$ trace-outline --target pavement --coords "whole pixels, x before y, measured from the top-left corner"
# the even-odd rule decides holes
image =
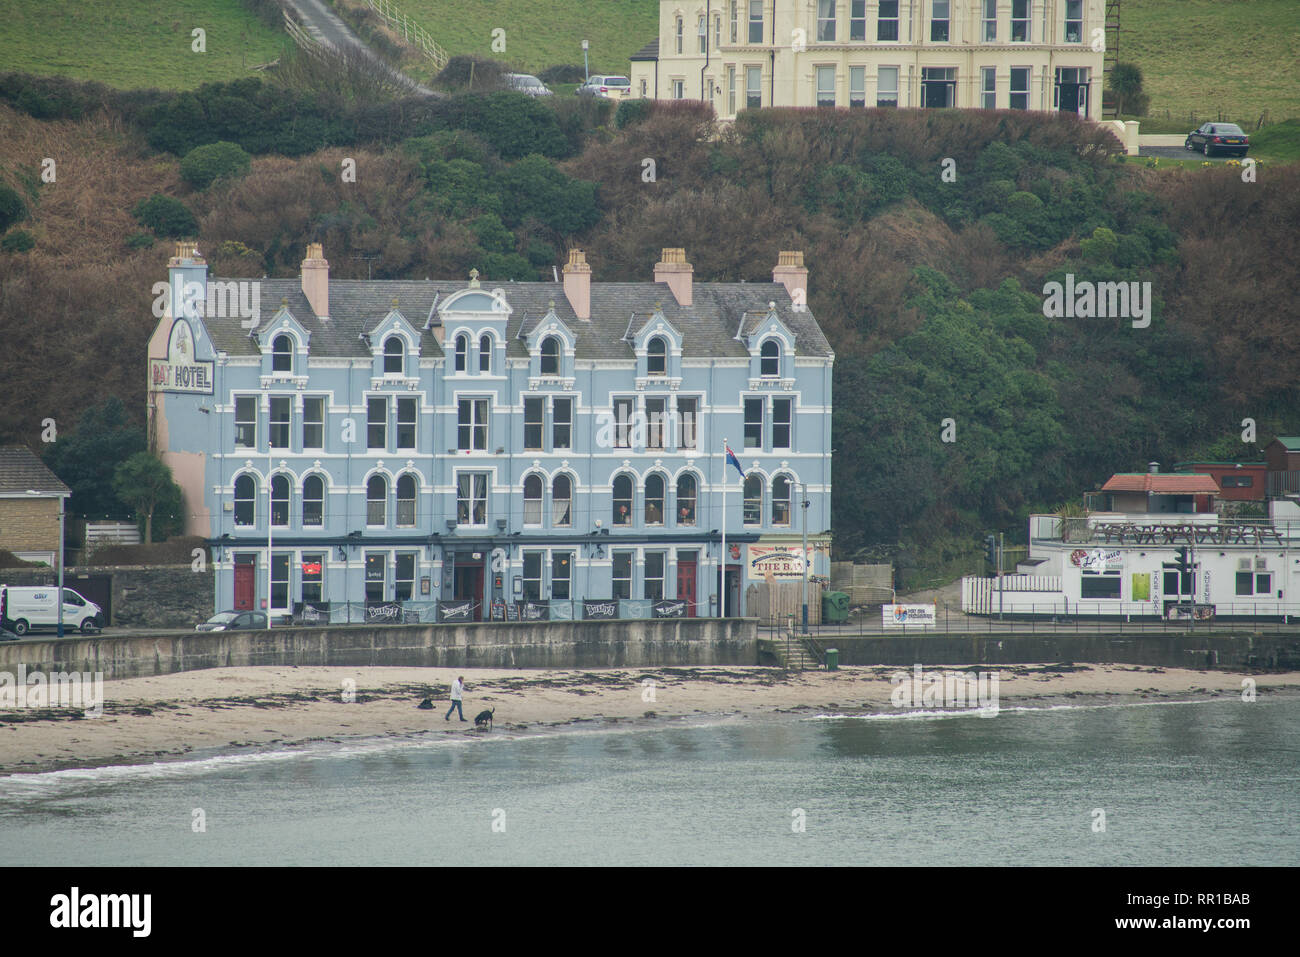
[[[443,95],[415,81],[393,68],[369,48],[338,15],[333,12],[323,0],[281,0],[282,5],[286,7],[309,35],[323,45],[338,51],[349,49],[355,50],[416,93],[439,98]]]

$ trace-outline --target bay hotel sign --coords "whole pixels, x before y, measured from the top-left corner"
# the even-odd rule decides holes
[[[166,359],[150,359],[149,388],[153,391],[206,394],[214,394],[214,362],[196,360],[194,334],[187,319],[179,318],[174,321],[169,335]]]

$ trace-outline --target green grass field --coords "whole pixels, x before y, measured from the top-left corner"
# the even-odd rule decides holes
[[[194,88],[205,82],[227,80],[249,75],[253,66],[272,60],[279,54],[286,36],[265,26],[238,0],[3,0],[0,18],[0,64],[4,70],[95,80],[116,87]],[[191,50],[193,28],[205,30],[206,52],[196,53]]]
[[[1300,115],[1300,7],[1295,0],[1122,0],[1120,60],[1135,63],[1142,69],[1152,117],[1184,118],[1193,113],[1202,121],[1219,117],[1251,129],[1265,110],[1271,123]]]
[[[399,5],[418,22],[452,55],[471,54],[503,60],[532,73],[555,64],[583,64],[582,39],[589,40],[590,71],[627,74],[629,57],[658,34],[659,0],[460,0],[398,0]],[[505,31],[505,53],[492,51],[492,30],[499,28]]]

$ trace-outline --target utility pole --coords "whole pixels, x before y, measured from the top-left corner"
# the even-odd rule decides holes
[[[590,78],[588,62],[588,53],[589,43],[587,39],[580,41],[584,56],[584,68],[585,80]]]
[[[999,599],[999,619],[1001,622],[1003,615],[1003,563],[1004,541],[1004,533],[999,532],[999,541],[997,567],[997,572]]]
[[[806,483],[801,483],[801,507],[803,518],[803,565],[802,588],[802,624],[803,634],[807,635],[809,623],[808,592],[809,565],[808,538],[808,511],[810,503],[807,497]]]

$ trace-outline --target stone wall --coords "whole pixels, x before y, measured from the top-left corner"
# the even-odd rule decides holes
[[[101,604],[97,589],[107,589],[110,596],[108,625],[139,628],[175,628],[190,629],[213,614],[214,581],[211,565],[196,573],[189,564],[168,566],[80,566],[65,568],[64,585]],[[16,586],[51,586],[57,584],[57,572],[48,568],[38,569],[0,569],[0,583]]]
[[[437,625],[369,625],[275,628],[259,631],[50,638],[0,643],[0,671],[15,672],[19,664],[40,670],[102,672],[107,679],[135,677],[215,667],[329,665],[512,668],[627,668],[702,665],[752,665],[757,663],[757,621],[753,619],[660,619],[635,621],[595,621]]]

